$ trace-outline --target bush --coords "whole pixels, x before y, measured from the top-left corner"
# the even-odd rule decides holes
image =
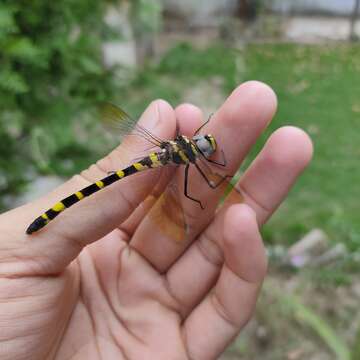
[[[87,0],[71,0],[50,2],[46,0],[19,1],[3,0],[0,4],[0,184],[0,195],[14,193],[31,178],[34,173],[55,171],[60,174],[69,174],[91,161],[95,156],[95,150],[87,142],[86,132],[92,123],[91,113],[96,103],[110,97],[116,90],[113,70],[106,70],[102,63],[101,45],[104,39],[112,35],[111,31],[104,22],[104,14],[109,1]]]

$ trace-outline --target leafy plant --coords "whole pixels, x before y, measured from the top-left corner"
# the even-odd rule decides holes
[[[339,335],[335,333],[330,324],[310,308],[302,303],[295,295],[285,295],[276,290],[270,289],[269,287],[265,287],[266,291],[272,294],[283,308],[296,322],[305,327],[309,328],[319,337],[336,356],[336,359],[343,360],[351,360],[351,352],[348,346]]]
[[[96,146],[88,143],[86,126],[91,130],[91,121],[86,120],[97,102],[111,97],[117,88],[113,69],[104,69],[101,48],[103,40],[113,33],[103,20],[109,1],[85,0],[71,0],[56,2],[49,2],[45,0],[24,1],[3,0],[0,4],[0,150],[0,195],[8,194],[17,190],[36,172],[49,172],[61,161],[68,159],[67,168],[57,167],[57,172],[65,174],[77,171],[78,163],[72,159],[71,153],[82,154],[81,158],[89,162],[96,156]],[[84,123],[84,128],[80,127],[79,122]]]

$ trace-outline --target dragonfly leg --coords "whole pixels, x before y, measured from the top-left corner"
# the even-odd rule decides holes
[[[195,132],[194,134],[195,136],[198,132],[199,133],[200,130],[208,124],[210,120],[213,115],[213,114],[214,113],[210,114],[206,122],[199,127]]]
[[[191,200],[195,201],[196,202],[200,205],[201,209],[204,209],[204,207],[201,202],[201,201],[192,197],[188,194],[188,179],[189,163],[185,168],[185,172],[184,189],[184,195]]]
[[[210,188],[215,189],[221,185],[226,179],[231,178],[233,177],[229,175],[221,176],[220,175],[218,176],[222,179],[216,183],[212,182],[214,181],[209,180],[205,174],[197,164],[195,163],[194,165],[205,180]]]
[[[225,151],[221,150],[222,158],[222,162],[218,162],[213,160],[211,160],[205,157],[205,160],[211,163],[215,164],[219,166],[226,167],[227,164],[224,152]]]

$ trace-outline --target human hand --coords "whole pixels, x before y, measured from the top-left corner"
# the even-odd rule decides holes
[[[258,229],[269,217],[285,197],[291,186],[310,160],[312,153],[312,144],[305,133],[293,127],[284,127],[274,132],[259,155],[242,177],[238,185],[244,199],[242,204],[225,205],[213,218],[211,212],[219,194],[209,188],[197,174],[193,173],[191,186],[201,198],[210,199],[204,212],[196,205],[186,199],[184,209],[188,216],[196,215],[197,238],[180,243],[162,234],[147,217],[144,200],[154,187],[158,179],[151,170],[126,178],[99,192],[67,210],[41,231],[30,236],[24,232],[33,219],[62,198],[103,177],[108,171],[120,169],[130,160],[122,158],[121,146],[106,157],[43,198],[0,216],[0,359],[35,359],[215,359],[243,328],[252,314],[267,267],[265,252]],[[238,87],[214,115],[206,130],[214,135],[220,147],[224,149],[231,173],[235,170],[272,117],[276,108],[276,95],[266,86],[257,82],[248,82]],[[202,121],[200,109],[188,104],[180,105],[175,111],[164,101],[154,101],[141,117],[142,124],[160,137],[165,139],[173,137],[177,118],[182,133],[191,135]],[[174,177],[181,179],[183,172],[180,166]],[[127,140],[131,148],[132,139]]]

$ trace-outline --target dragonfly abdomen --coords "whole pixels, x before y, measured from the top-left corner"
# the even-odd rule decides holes
[[[112,184],[117,181],[134,174],[151,168],[154,168],[165,165],[163,154],[154,152],[149,155],[138,162],[136,162],[129,166],[121,170],[114,172],[102,179],[97,181],[67,197],[57,203],[32,222],[25,232],[28,234],[32,234],[45,226],[62,212],[73,205],[85,198]]]

